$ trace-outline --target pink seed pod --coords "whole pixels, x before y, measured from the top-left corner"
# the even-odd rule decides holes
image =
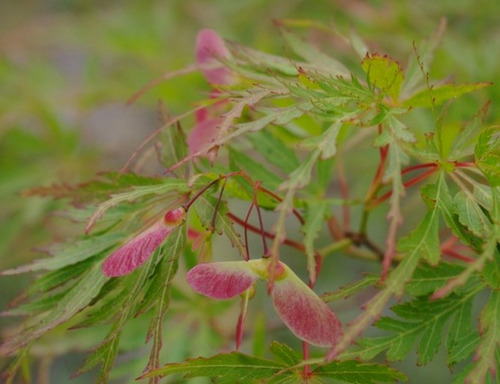
[[[187,274],[187,281],[193,290],[208,297],[216,299],[230,299],[243,293],[259,279],[259,275],[252,271],[248,266],[249,262],[231,261],[229,262],[221,262],[205,263],[199,264],[190,270]]]
[[[342,325],[337,317],[326,304],[284,264],[279,261],[277,274],[270,293],[277,313],[290,330],[300,339],[317,346],[326,347],[331,347],[335,345],[342,334]],[[246,291],[259,279],[268,280],[269,259],[260,259],[256,260],[204,263],[196,266],[187,273],[187,281],[195,291],[209,297],[217,299],[226,299],[234,297]]]
[[[199,32],[197,36],[195,54],[196,52],[196,63],[208,82],[212,84],[229,85],[235,83],[235,77],[232,71],[230,70],[221,63],[220,59],[228,58],[230,57],[230,53],[220,36],[215,31],[208,29],[204,29]]]
[[[311,344],[322,347],[330,347],[336,344],[342,333],[342,324],[332,310],[305,284],[286,266],[287,272],[287,278],[275,282],[272,288],[271,293],[274,307],[282,320],[295,335],[300,339],[306,341]]]
[[[218,131],[218,127],[222,122],[223,119],[219,117],[207,117],[202,120],[198,120],[189,135],[187,141],[188,149],[190,155],[194,154],[206,148],[208,149],[210,145],[214,140],[217,136]]]
[[[166,213],[163,220],[157,222],[150,227],[133,238],[124,245],[113,252],[104,262],[102,266],[103,274],[109,277],[114,277],[126,275],[132,272],[146,262],[174,228],[181,224],[184,219],[186,212],[184,208],[178,208]]]

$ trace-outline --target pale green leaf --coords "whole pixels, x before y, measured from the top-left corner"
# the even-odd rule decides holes
[[[273,355],[276,358],[288,366],[292,366],[296,365],[300,363],[301,359],[297,352],[286,344],[281,343],[274,341],[270,347],[270,351]]]
[[[441,22],[432,35],[422,43],[411,57],[409,62],[406,67],[405,75],[405,79],[402,86],[402,92],[406,95],[413,92],[420,82],[421,83],[425,81],[425,74],[429,72],[436,51],[442,40],[442,38],[446,28],[446,20],[443,18]]]
[[[295,53],[310,63],[319,70],[327,74],[334,76],[349,76],[349,70],[340,62],[316,49],[312,44],[305,42],[285,28],[281,28],[280,31],[288,44]]]
[[[177,163],[188,155],[188,149],[186,143],[186,137],[179,123],[163,128],[159,138],[159,149],[158,147],[159,158],[163,165],[167,168]],[[164,121],[169,121],[168,116],[165,116]]]
[[[479,135],[475,149],[476,163],[478,167],[485,175],[491,187],[496,187],[500,186],[500,131],[497,125],[486,129]]]
[[[404,76],[403,72],[399,64],[391,58],[387,56],[381,56],[377,54],[368,54],[362,61],[361,65],[367,76],[368,83],[373,85],[381,90],[394,100],[398,100]]]
[[[184,248],[186,239],[184,228],[178,228],[175,232],[171,233],[168,238],[163,247],[167,255],[166,260],[160,264],[154,276],[150,287],[146,293],[141,303],[146,309],[151,305],[153,306],[153,311],[148,331],[147,340],[152,339],[152,345],[146,371],[152,370],[160,367],[160,355],[163,343],[164,321],[164,316],[170,305],[172,281],[176,274],[178,269],[178,260]],[[151,304],[147,302],[148,298]]]
[[[414,108],[419,107],[424,107],[429,108],[433,106],[438,106],[448,100],[453,99],[463,94],[475,91],[490,85],[492,83],[488,83],[477,83],[456,85],[452,84],[447,84],[430,88],[432,90],[425,89],[413,95],[409,98],[403,101],[402,104],[405,107],[410,107]]]
[[[439,238],[439,212],[436,208],[432,210],[428,211],[425,217],[415,230],[407,237],[401,239],[398,243],[398,249],[402,252],[408,252],[417,253],[425,260],[434,265],[438,263],[441,254]]]
[[[186,180],[171,178],[164,178],[160,184],[141,186],[132,186],[132,190],[125,192],[112,195],[110,199],[100,204],[95,212],[89,220],[87,224],[87,231],[89,231],[93,226],[104,214],[107,210],[121,203],[135,201],[149,195],[164,195],[171,192],[178,193],[188,192],[189,190],[188,184]]]
[[[316,148],[320,150],[322,159],[327,159],[335,155],[337,150],[337,146],[336,144],[338,136],[342,127],[343,121],[339,119],[333,123],[330,127],[325,130],[321,135],[309,138],[301,142],[301,146],[312,149]]]
[[[311,175],[313,167],[320,155],[320,150],[315,150],[309,154],[305,160],[289,175],[288,179],[283,182],[280,186],[280,190],[293,189],[299,189],[308,185],[311,179]]]
[[[341,299],[345,299],[367,288],[375,285],[380,279],[380,277],[375,275],[369,275],[362,279],[349,284],[340,288],[334,292],[328,292],[320,296],[324,302],[329,302],[336,301]]]
[[[415,272],[412,278],[405,287],[405,291],[409,294],[416,296],[428,295],[445,285],[448,280],[460,274],[464,269],[464,267],[456,264],[446,263],[442,262],[437,265],[421,264]]]
[[[64,295],[43,319],[35,327],[26,330],[17,336],[10,339],[0,346],[0,353],[9,353],[16,349],[26,345],[33,340],[38,338],[48,331],[67,321],[79,312],[88,306],[94,297],[96,297],[103,286],[108,279],[102,272],[100,263],[96,263],[91,269],[86,272],[68,293]]]
[[[298,167],[300,163],[293,150],[287,147],[284,141],[277,138],[276,135],[269,130],[263,130],[247,136],[252,143],[253,147],[265,157],[267,161],[276,166],[288,174]]]
[[[143,376],[143,377],[166,376],[174,374],[180,374],[187,378],[198,377],[209,377],[216,383],[225,383],[230,384],[239,383],[243,384],[250,383],[257,383],[262,379],[269,379],[275,374],[287,367],[285,364],[269,360],[246,355],[238,352],[234,352],[227,354],[220,354],[205,358],[189,359],[181,363],[171,363],[166,365]]]
[[[497,290],[500,289],[500,253],[497,246],[494,256],[489,260],[487,260],[483,267],[481,272],[484,282],[490,287]]]
[[[49,258],[35,260],[30,264],[3,271],[1,274],[8,275],[43,270],[57,270],[72,265],[85,260],[93,256],[98,255],[108,250],[119,242],[123,237],[123,233],[114,233],[112,232],[97,236],[90,236],[82,237],[82,239],[74,242],[70,245],[69,243],[53,245],[46,251],[53,256]]]
[[[480,207],[472,197],[464,191],[459,191],[454,198],[454,209],[458,216],[459,221],[475,235],[481,238],[485,238],[491,235],[491,224],[488,218]]]
[[[446,346],[448,351],[447,356],[447,361],[449,365],[453,365],[468,358],[473,352],[479,340],[477,330],[473,330],[472,325],[472,299],[463,303],[456,313],[448,330],[448,334],[446,338]]]
[[[385,382],[393,382],[397,380],[407,381],[407,379],[405,375],[398,371],[387,366],[376,364],[366,363],[352,360],[350,361],[335,361],[321,366],[313,371],[316,374],[322,377],[327,377],[333,379],[340,380],[347,383],[354,384],[373,384]]]
[[[465,124],[458,133],[453,142],[451,150],[447,160],[454,161],[464,157],[473,155],[478,136],[483,128],[483,124],[488,110],[489,102],[473,117],[473,119]]]
[[[497,367],[496,356],[500,347],[500,291],[491,291],[489,299],[480,316],[480,322],[481,340],[476,352],[476,358],[471,371],[467,376],[466,381],[473,383],[480,383],[485,382],[490,372],[496,372]]]
[[[328,202],[317,201],[317,203],[307,204],[305,212],[305,222],[302,231],[304,234],[304,243],[307,260],[307,267],[310,281],[316,281],[316,265],[314,241],[318,236],[325,222],[325,217],[331,214],[330,211]]]
[[[383,317],[376,323],[377,327],[393,334],[392,335],[368,339],[362,339],[360,342],[363,347],[358,352],[363,359],[372,358],[386,349],[387,358],[392,361],[401,360],[407,356],[416,342],[418,342],[418,364],[426,364],[433,360],[441,344],[446,324],[451,319],[458,318],[454,323],[453,333],[450,337],[449,347],[454,347],[458,342],[456,331],[466,329],[471,330],[471,324],[464,315],[471,304],[472,300],[481,288],[480,286],[459,296],[455,295],[443,299],[431,301],[426,297],[420,297],[410,302],[396,305],[391,309],[397,314],[398,318]]]
[[[278,175],[267,167],[265,167],[262,163],[255,160],[250,156],[246,155],[243,151],[239,151],[229,148],[229,152],[232,169],[237,170],[245,170],[255,180],[262,181],[263,186],[272,190],[276,189],[282,181]]]

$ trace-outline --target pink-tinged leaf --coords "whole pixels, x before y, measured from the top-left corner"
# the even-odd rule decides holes
[[[167,225],[162,222],[158,222],[148,229],[137,236],[120,248],[111,254],[105,261],[102,267],[102,271],[106,276],[111,277],[123,276],[132,272],[144,263],[161,244],[165,238],[171,231],[173,227]]]
[[[247,262],[243,261],[236,261],[232,262],[221,262],[205,263],[199,264],[190,270],[187,274],[187,281],[193,290],[208,297],[219,299],[226,299],[234,297],[244,292],[259,278],[258,274],[254,272],[251,265],[252,261]]]
[[[217,136],[218,131],[217,128],[222,122],[222,118],[212,118],[208,117],[204,120],[198,121],[190,133],[187,140],[188,147],[190,156],[201,151],[205,148],[208,150],[210,148],[210,144],[214,141]]]
[[[217,33],[209,29],[205,29],[198,32],[196,43],[196,63],[209,83],[227,85],[234,82],[234,76],[232,72],[221,63],[220,59],[228,58],[230,54],[223,41]]]
[[[274,306],[283,321],[298,338],[307,342],[313,345],[324,347],[330,347],[335,345],[342,334],[342,326],[338,318],[324,302],[286,266],[286,277],[275,281],[271,291]]]

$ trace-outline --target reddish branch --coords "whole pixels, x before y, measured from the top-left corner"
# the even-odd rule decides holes
[[[274,239],[274,235],[268,232],[254,226],[243,220],[228,211],[226,214],[232,221],[253,232],[261,235],[267,238]],[[304,252],[305,248],[303,244],[294,241],[289,239],[285,239],[283,243],[291,247]]]

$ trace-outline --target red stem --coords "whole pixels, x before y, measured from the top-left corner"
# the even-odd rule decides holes
[[[476,164],[473,162],[455,162],[455,166],[458,167],[476,167]]]
[[[472,258],[461,254],[455,251],[448,249],[442,249],[442,253],[447,256],[469,263],[471,263],[475,261],[476,260]]]
[[[420,169],[433,167],[437,167],[437,164],[435,163],[422,163],[424,164],[419,164],[412,166],[406,168],[401,171],[402,176],[403,175],[409,172]]]
[[[304,360],[308,360],[309,358],[309,345],[307,342],[303,341],[302,343],[303,351],[303,358]],[[311,365],[305,365],[303,369],[303,375],[304,379],[306,379],[311,375],[310,366]]]
[[[259,185],[258,189],[267,194],[280,202],[284,201],[283,200],[282,198],[273,192]],[[301,224],[302,226],[305,222],[305,221],[301,214],[294,208],[293,211],[293,213],[297,218]]]
[[[227,211],[226,215],[232,220],[236,223],[249,230],[255,233],[260,234],[270,239],[274,239],[274,235],[268,232],[262,230],[248,223],[231,213]],[[304,245],[289,239],[285,239],[283,243],[291,247],[303,252],[305,249]]]
[[[252,204],[249,209],[245,218],[244,223],[245,223],[244,230],[245,245],[246,251],[245,260],[247,260],[249,259],[249,255],[248,236],[248,221],[254,205]]]
[[[412,186],[424,180],[431,175],[436,172],[437,168],[438,167],[433,167],[433,168],[411,179],[404,183],[403,184],[404,187],[407,188]],[[374,200],[371,204],[372,206],[376,206],[388,199],[392,195],[393,191],[391,190],[386,193],[380,197]]]

